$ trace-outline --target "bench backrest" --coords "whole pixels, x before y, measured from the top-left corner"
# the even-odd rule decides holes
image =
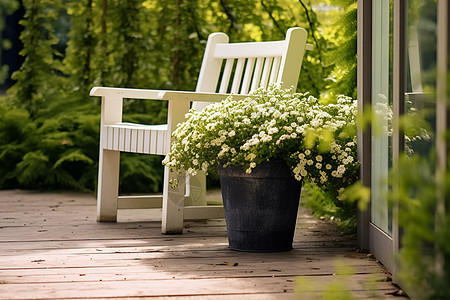
[[[307,32],[302,28],[290,28],[287,32],[286,39],[281,41],[237,43],[230,43],[227,35],[223,33],[214,33],[209,36],[196,88],[196,92],[217,92],[222,93],[245,94],[262,86],[266,88],[273,83],[281,83],[283,88],[296,88],[306,47]],[[198,110],[208,105],[204,103],[194,103],[194,108]]]

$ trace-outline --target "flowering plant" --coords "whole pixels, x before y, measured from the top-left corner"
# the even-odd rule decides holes
[[[306,178],[321,186],[338,191],[351,184],[357,179],[359,163],[356,159],[356,101],[344,96],[339,96],[335,103],[323,104],[316,98],[310,95],[293,93],[289,90],[284,90],[275,85],[267,89],[258,89],[243,100],[235,100],[231,96],[219,103],[212,104],[201,111],[190,110],[186,116],[187,120],[179,124],[173,135],[174,139],[170,152],[162,162],[168,167],[194,175],[200,170],[207,173],[216,170],[219,163],[226,167],[231,164],[242,166],[248,174],[260,163],[267,160],[284,159],[298,181]]]

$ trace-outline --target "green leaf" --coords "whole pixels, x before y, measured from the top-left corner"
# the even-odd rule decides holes
[[[91,165],[95,162],[92,159],[85,155],[81,152],[81,148],[76,150],[68,152],[70,153],[65,153],[54,163],[53,168],[57,169],[59,167],[65,162],[79,162]]]

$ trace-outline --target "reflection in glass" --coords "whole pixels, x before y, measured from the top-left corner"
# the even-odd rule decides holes
[[[432,0],[410,0],[408,3],[408,11],[407,18],[408,22],[407,41],[407,62],[406,101],[405,105],[407,114],[411,116],[420,115],[425,115],[426,124],[421,124],[422,127],[414,130],[412,134],[406,134],[405,138],[407,155],[419,154],[426,157],[430,155],[434,142],[434,138],[431,133],[435,131],[435,110],[436,70],[436,44],[437,40],[436,31],[437,22],[436,17],[437,12],[436,1]]]

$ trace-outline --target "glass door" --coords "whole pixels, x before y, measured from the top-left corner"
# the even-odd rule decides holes
[[[391,268],[392,254],[392,207],[388,202],[387,197],[389,189],[388,180],[388,174],[392,161],[392,119],[393,115],[392,104],[392,71],[392,40],[392,0],[378,0],[372,2],[372,67],[371,108],[373,117],[372,121],[371,158],[371,198],[369,236],[369,247],[372,253],[389,269]]]
[[[436,103],[436,49],[437,5],[435,0],[372,0],[371,21],[372,25],[371,56],[371,100],[370,104],[372,112],[370,171],[371,200],[369,230],[369,249],[389,270],[394,271],[393,258],[399,246],[401,235],[393,217],[394,206],[388,202],[388,194],[395,190],[395,182],[388,183],[389,169],[402,152],[409,156],[417,155],[430,156],[435,140],[431,133],[435,131],[436,115],[435,107]],[[417,114],[427,110],[429,133],[421,131],[420,136],[405,135],[394,127],[403,114]]]

